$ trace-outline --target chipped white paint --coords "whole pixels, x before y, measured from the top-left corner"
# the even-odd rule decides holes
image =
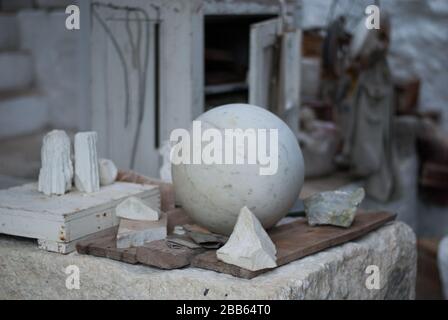
[[[153,241],[165,239],[167,235],[167,218],[166,214],[162,214],[161,218],[157,221],[140,221],[121,218],[117,235],[117,248],[127,248],[132,247],[141,246],[145,243]]]
[[[129,197],[118,205],[117,206],[115,211],[117,217],[124,218],[131,220],[152,221],[156,221],[160,219],[160,213],[148,206],[139,199],[135,197]]]
[[[103,186],[109,185],[116,181],[116,177],[117,179],[118,170],[112,160],[106,159],[99,159],[99,173],[100,185]]]
[[[95,232],[111,227],[118,224],[118,220],[115,215],[115,207],[126,198],[132,196],[138,197],[148,206],[160,210],[160,194],[157,186],[121,182],[117,182],[111,185],[103,187],[98,193],[88,194],[74,190],[64,195],[56,197],[52,196],[46,196],[38,192],[36,183],[29,184],[0,191],[0,233],[39,239],[39,246],[47,250],[66,253],[74,250],[76,241]]]
[[[142,53],[146,42],[149,50],[146,86],[142,92],[146,93],[140,138],[135,156],[135,165],[133,169],[143,174],[155,177],[159,175],[159,156],[157,152],[157,143],[167,139],[174,128],[186,128],[190,122],[203,111],[203,17],[202,12],[203,0],[135,0],[125,5],[122,0],[97,0],[92,7],[91,49],[92,103],[92,125],[99,135],[99,153],[113,160],[119,168],[127,169],[131,167],[131,155],[138,119],[139,91],[138,83],[143,67],[139,69],[135,67],[135,54],[132,53],[130,41],[140,41],[142,45]],[[128,71],[130,107],[129,127],[125,127],[125,100],[126,92],[123,67]],[[99,19],[103,20],[107,28],[111,31],[123,52],[122,61],[114,48],[114,43]],[[136,8],[140,11],[145,11],[149,20],[139,15],[137,20],[132,13],[130,23],[126,23],[129,8]],[[156,62],[156,34],[157,30],[159,39],[158,58]],[[112,9],[101,5],[115,4],[119,9]],[[145,30],[147,25],[150,30],[147,38],[141,30]],[[158,120],[154,117],[156,106],[160,112]],[[159,96],[159,101],[155,101],[155,96]],[[155,140],[160,133],[160,141]],[[156,80],[157,68],[159,76]],[[128,37],[131,30],[132,37]]]
[[[38,190],[47,195],[53,195],[51,194],[61,195],[70,190],[72,186],[73,168],[71,157],[71,149],[70,140],[65,131],[59,130],[54,130],[45,135],[41,151],[41,159],[42,165],[39,174]]]
[[[75,135],[74,149],[75,155],[75,176],[74,180],[76,188],[80,191],[90,193],[99,191],[100,186],[99,177],[98,162],[96,145],[97,145],[97,132],[80,132]]]
[[[276,247],[256,217],[247,207],[243,207],[240,212],[236,225],[227,243],[217,251],[217,258],[229,264],[235,265],[253,271],[276,267]]]
[[[243,130],[250,128],[257,129],[278,129],[278,165],[276,174],[268,176],[259,175],[261,164],[228,164],[222,165],[214,164],[206,165],[186,164],[172,165],[173,182],[177,201],[180,203],[193,220],[213,232],[227,235],[231,233],[236,222],[239,211],[243,206],[247,206],[257,217],[265,228],[269,228],[279,221],[288,211],[297,199],[304,180],[304,166],[302,154],[296,138],[287,125],[280,119],[265,109],[245,104],[233,104],[225,106],[214,108],[199,117],[204,131],[210,128],[217,128],[224,136],[224,130],[239,128]],[[270,145],[266,149],[270,155]]]

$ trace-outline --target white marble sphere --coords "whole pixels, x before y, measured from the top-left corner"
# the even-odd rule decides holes
[[[202,132],[209,128],[216,128],[224,135],[224,129],[278,129],[278,165],[276,173],[272,175],[260,175],[260,163],[250,164],[246,161],[242,164],[172,164],[172,175],[175,192],[176,200],[196,223],[215,233],[229,235],[232,231],[242,207],[247,206],[257,217],[265,229],[272,227],[285,216],[298,197],[304,180],[304,163],[301,151],[296,138],[287,125],[278,117],[265,109],[247,104],[230,104],[214,108],[195,119],[200,120]],[[269,142],[266,142],[267,150],[269,155]],[[209,143],[202,141],[202,148]],[[191,128],[189,137],[193,137]],[[226,152],[223,145],[222,153]]]

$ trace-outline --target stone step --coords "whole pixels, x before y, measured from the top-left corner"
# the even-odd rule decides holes
[[[23,51],[4,51],[0,53],[0,92],[23,90],[30,88],[33,82],[34,76],[34,68],[31,55],[27,52]]]
[[[49,121],[49,108],[47,99],[39,93],[34,91],[29,91],[20,95],[0,98],[0,139],[8,137],[18,136],[34,132],[47,126]]]
[[[0,13],[0,50],[14,50],[19,48],[20,39],[19,30],[18,20],[16,15],[12,14],[4,14]]]

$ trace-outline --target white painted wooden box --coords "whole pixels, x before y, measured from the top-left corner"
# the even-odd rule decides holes
[[[153,208],[160,210],[160,195],[158,186],[145,185],[123,182],[117,182],[111,185],[102,187],[99,192],[91,193],[84,193],[74,190],[62,196],[47,196],[42,193],[38,192],[36,183],[27,184],[0,191],[0,233],[38,239],[39,248],[54,252],[67,253],[75,250],[75,246],[77,241],[87,237],[93,233],[106,229],[118,224],[118,220],[115,215],[115,206],[129,196],[138,197]]]

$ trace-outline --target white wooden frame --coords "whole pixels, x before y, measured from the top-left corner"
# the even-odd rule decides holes
[[[202,0],[172,0],[168,1],[158,0],[133,0],[125,5],[143,9],[150,14],[150,20],[159,21],[158,79],[154,78],[158,84],[159,112],[158,119],[145,118],[145,129],[147,133],[141,141],[138,151],[140,154],[135,169],[141,173],[155,177],[159,176],[159,156],[154,144],[154,137],[148,134],[155,128],[150,125],[159,120],[158,145],[168,139],[172,130],[178,128],[188,128],[192,120],[203,112],[203,29]],[[100,156],[112,158],[121,169],[129,168],[128,143],[126,139],[115,139],[108,136],[107,108],[111,108],[111,103],[106,84],[108,77],[104,53],[107,47],[106,35],[99,24],[92,19],[91,45],[92,85],[92,125],[94,130],[98,131],[99,137],[98,141]],[[98,4],[106,4],[114,6],[123,6],[123,2],[118,0],[98,0],[92,2]],[[151,107],[148,107],[150,115],[152,113]]]

